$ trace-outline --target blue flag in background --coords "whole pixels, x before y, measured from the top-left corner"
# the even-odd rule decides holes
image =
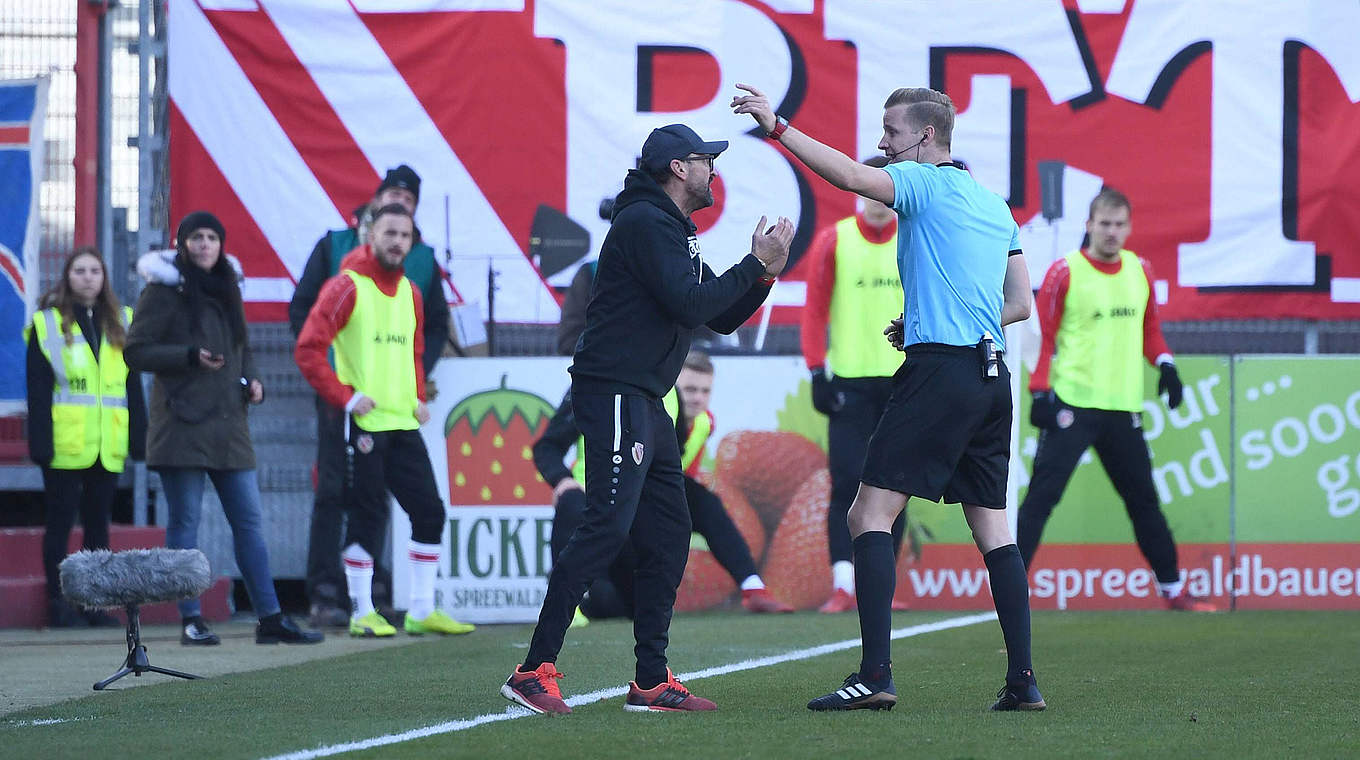
[[[23,410],[25,402],[25,349],[22,332],[32,312],[40,284],[38,269],[40,227],[38,215],[38,197],[43,174],[43,147],[42,128],[46,105],[47,78],[0,81],[0,414]]]

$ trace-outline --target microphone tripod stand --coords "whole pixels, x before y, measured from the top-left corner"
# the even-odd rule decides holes
[[[122,668],[111,676],[93,685],[93,690],[103,690],[119,679],[130,674],[139,677],[147,671],[186,679],[199,679],[203,677],[183,672],[151,665],[146,653],[146,647],[140,642],[140,629],[139,606],[135,604],[129,604],[125,607],[127,615],[127,633],[128,653]]]

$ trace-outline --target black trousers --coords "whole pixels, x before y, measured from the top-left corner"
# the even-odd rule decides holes
[[[703,536],[715,558],[738,585],[756,572],[754,560],[744,539],[719,498],[699,482],[685,475],[685,494],[690,513],[693,531]],[[632,573],[636,563],[636,557],[629,541],[607,569],[607,578],[597,578],[589,587],[588,596],[596,601],[600,614],[590,615],[588,602],[582,602],[582,609],[591,617],[610,617],[625,614],[632,615]],[[568,490],[561,495],[556,506],[551,544],[555,564],[584,513],[586,504],[585,492],[578,490]],[[610,604],[607,609],[614,614],[605,614],[603,598],[610,595],[628,598],[622,605]],[[605,588],[606,584],[614,586],[613,590]]]
[[[341,604],[345,587],[340,556],[345,519],[344,484],[346,469],[345,442],[345,411],[317,397],[317,478],[310,529],[306,576],[306,588],[309,599],[314,603]]]
[[[352,433],[354,449],[351,481],[345,488],[347,519],[345,546],[357,543],[375,558],[380,552],[389,513],[387,495],[389,491],[410,519],[412,540],[420,543],[437,544],[441,542],[445,513],[437,488],[428,453],[419,430],[368,432],[355,428]]]
[[[843,394],[845,404],[828,418],[828,460],[831,483],[831,495],[828,512],[828,537],[830,562],[852,561],[853,549],[848,524],[848,513],[856,495],[863,471],[869,441],[880,420],[892,391],[892,377],[841,378],[832,379],[834,389]],[[900,551],[906,517],[905,509],[894,523],[892,530],[895,550]]]
[[[1160,583],[1170,583],[1179,579],[1177,552],[1173,537],[1161,509],[1152,476],[1150,453],[1142,434],[1141,417],[1138,413],[1060,406],[1072,413],[1072,424],[1065,428],[1054,428],[1041,431],[1030,485],[1018,514],[1017,543],[1027,569],[1038,547],[1045,524],[1066,486],[1080,458],[1087,448],[1093,446],[1112,484],[1123,500],[1139,547]]]
[[[628,394],[612,395],[572,392],[576,421],[584,439],[587,499],[584,515],[552,567],[542,608],[524,664],[555,662],[574,611],[590,583],[603,574],[628,542],[638,556],[634,579],[634,632],[638,679],[665,679],[669,627],[676,593],[686,565],[691,521],[685,496],[683,473],[673,423],[658,399]]]
[[[47,595],[49,599],[60,599],[61,595],[58,565],[67,555],[68,539],[78,512],[83,528],[83,549],[109,549],[109,532],[112,502],[116,492],[118,474],[109,472],[97,460],[91,467],[79,470],[43,468],[44,496],[46,523],[42,546]]]

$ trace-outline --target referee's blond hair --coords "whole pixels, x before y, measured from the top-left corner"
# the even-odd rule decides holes
[[[932,126],[940,143],[946,147],[951,145],[956,109],[950,97],[944,93],[928,88],[900,88],[892,92],[885,102],[884,107],[886,109],[899,105],[907,105],[906,116],[910,124],[916,127]]]

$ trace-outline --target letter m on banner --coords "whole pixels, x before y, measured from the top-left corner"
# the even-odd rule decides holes
[[[39,234],[38,200],[43,168],[43,120],[46,110],[47,78],[0,81],[0,365],[16,369],[0,374],[0,415],[24,409],[25,394],[23,329],[34,308],[40,281],[38,273]]]

